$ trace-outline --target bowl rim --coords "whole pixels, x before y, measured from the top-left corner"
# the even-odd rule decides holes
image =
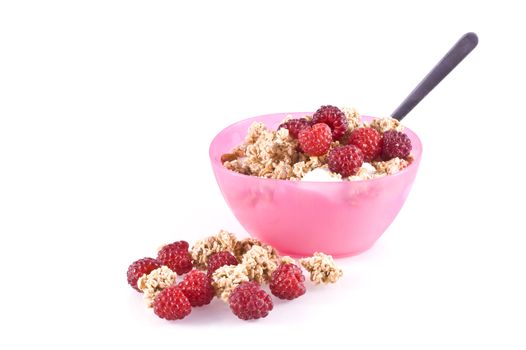
[[[230,175],[237,176],[245,179],[250,178],[265,181],[296,184],[301,183],[302,185],[311,183],[314,184],[327,184],[328,186],[335,185],[359,183],[373,183],[388,179],[393,179],[402,175],[411,170],[416,166],[417,167],[422,157],[423,150],[423,146],[421,141],[417,134],[409,128],[404,125],[404,131],[408,130],[413,139],[417,141],[420,149],[419,156],[414,158],[412,162],[405,168],[394,174],[371,179],[364,179],[348,181],[307,181],[284,179],[267,178],[258,176],[242,174],[226,168],[223,165],[219,159],[214,159],[214,155],[212,154],[214,151],[213,147],[218,137],[239,124],[250,121],[256,122],[258,118],[262,118],[280,115],[284,116],[302,114],[307,115],[311,115],[315,112],[308,111],[310,112],[285,112],[269,113],[243,119],[233,123],[220,130],[214,137],[210,143],[209,148],[209,157],[213,168],[217,168]],[[377,117],[361,114],[360,117],[363,118],[379,119],[382,117]],[[264,121],[258,120],[262,122],[266,124]]]

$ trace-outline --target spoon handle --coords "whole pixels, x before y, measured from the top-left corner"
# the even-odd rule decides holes
[[[402,120],[420,101],[448,75],[478,44],[478,38],[476,34],[472,32],[470,32],[463,35],[458,41],[446,54],[405,99],[397,109],[390,115],[397,120]]]

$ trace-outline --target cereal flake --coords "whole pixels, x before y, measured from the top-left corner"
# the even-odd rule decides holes
[[[387,118],[379,118],[372,120],[368,126],[374,129],[383,134],[385,132],[391,130],[402,131],[404,128],[398,120],[390,117],[385,117]]]
[[[313,256],[308,258],[304,258],[299,260],[301,264],[310,274],[310,280],[316,284],[324,283],[325,284],[330,283],[334,283],[341,277],[343,273],[342,269],[338,268],[335,263],[331,255],[327,255],[323,253],[319,252],[315,252]]]
[[[279,254],[275,248],[254,238],[246,238],[236,242],[233,252],[237,259],[241,261],[244,255],[254,246],[259,246],[264,248],[268,253],[270,259],[277,261],[279,258]]]
[[[193,246],[191,250],[191,255],[194,262],[196,266],[203,269],[206,268],[209,257],[213,254],[222,251],[233,251],[235,246],[237,242],[235,235],[224,230],[221,230],[217,235],[209,237],[205,239],[197,241]]]
[[[172,285],[176,282],[176,273],[170,269],[166,265],[151,271],[148,275],[145,274],[139,278],[137,283],[139,288],[144,294],[144,299],[148,307],[153,307],[153,302],[156,296],[163,290],[168,287]]]
[[[245,266],[249,279],[257,282],[261,284],[268,282],[270,278],[272,273],[278,266],[275,260],[272,259],[270,254],[268,250],[263,247],[258,245],[254,245],[243,255],[242,259],[241,264]]]
[[[216,295],[222,299],[223,301],[227,302],[230,295],[237,286],[244,282],[249,282],[248,271],[244,265],[240,264],[241,265],[227,265],[219,267],[212,275],[212,284],[216,292]]]
[[[387,161],[374,162],[371,164],[375,167],[376,171],[375,177],[379,177],[382,176],[395,174],[409,165],[409,163],[407,160],[396,157]]]
[[[362,126],[362,123],[361,116],[357,110],[355,108],[351,107],[344,107],[340,110],[345,114],[348,124],[348,128],[347,132],[351,132],[355,129]]]
[[[297,150],[298,141],[290,137],[287,128],[281,128],[276,131],[270,130],[261,122],[255,122],[250,127],[247,135],[243,144],[237,148],[237,153],[245,155],[231,161],[225,161],[224,166],[228,169],[244,174],[277,179],[289,179],[292,175],[292,167],[299,157],[299,153]]]

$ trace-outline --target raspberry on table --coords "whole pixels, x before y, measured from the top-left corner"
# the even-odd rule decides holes
[[[156,315],[167,320],[175,320],[182,319],[191,313],[191,305],[188,299],[178,286],[172,285],[159,293],[156,297],[153,303],[153,310]]]
[[[211,280],[204,272],[196,270],[191,270],[185,277],[182,282],[179,283],[178,287],[188,299],[191,305],[195,307],[209,304],[215,295],[215,291],[211,284]]]
[[[332,136],[333,140],[337,141],[344,135],[347,130],[348,126],[348,122],[346,117],[344,113],[337,107],[329,105],[321,106],[313,115],[312,120],[312,124],[320,123],[324,123],[328,125],[332,132]]]
[[[305,128],[310,126],[310,122],[305,118],[299,118],[297,119],[291,119],[281,124],[278,128],[278,129],[283,128],[288,129],[289,133],[290,136],[294,138],[298,138],[298,135],[301,130]]]
[[[144,275],[148,275],[152,271],[162,266],[158,260],[151,258],[147,257],[138,260],[132,263],[129,267],[127,271],[127,280],[130,285],[136,290],[142,293],[137,284],[137,280]]]
[[[160,249],[158,253],[157,260],[162,264],[167,266],[174,271],[179,275],[189,272],[193,267],[192,259],[190,253],[188,252],[188,248],[183,248],[189,244],[183,241],[182,241],[166,245]]]
[[[214,272],[220,267],[226,265],[237,265],[238,261],[236,257],[231,253],[227,251],[222,251],[209,256],[207,274],[210,278]]]
[[[329,169],[333,172],[340,174],[344,177],[352,176],[357,172],[363,163],[364,157],[362,151],[357,147],[353,145],[347,145],[345,146],[337,147],[332,149],[329,153],[328,157],[328,161]]]
[[[363,128],[358,128],[353,131],[350,135],[348,140],[348,144],[352,144],[359,148],[362,152],[364,157],[364,161],[369,162],[379,157],[382,150],[382,136],[379,132],[374,129],[367,127]]]
[[[255,282],[245,282],[236,287],[229,298],[229,304],[232,311],[237,317],[244,320],[257,319],[266,317],[273,308],[272,299],[265,291],[261,289],[259,284]]]
[[[281,299],[292,300],[306,293],[306,289],[303,283],[305,279],[300,268],[296,264],[284,263],[279,266],[272,274],[269,286],[272,294]]]
[[[321,123],[317,123],[311,127],[305,128],[300,131],[298,135],[299,145],[303,152],[310,156],[319,156],[323,155],[327,153],[330,147],[332,140],[331,129],[327,124]]]
[[[412,148],[411,141],[407,135],[401,132],[394,130],[388,130],[383,135],[382,160],[389,160],[397,157],[403,159],[408,157]]]

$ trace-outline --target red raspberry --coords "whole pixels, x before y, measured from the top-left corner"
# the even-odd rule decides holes
[[[263,290],[262,290],[257,282],[245,282],[236,287],[229,298],[230,307],[233,313],[239,318],[245,320],[262,318],[267,316],[269,312],[273,309],[273,305],[271,297]]]
[[[368,127],[355,129],[349,136],[348,144],[352,144],[359,148],[362,152],[364,156],[364,161],[369,162],[377,158],[380,154],[382,150],[382,137],[379,132],[374,129]]]
[[[238,265],[238,261],[235,256],[231,253],[227,251],[221,251],[210,256],[208,263],[208,269],[207,273],[210,278],[214,272],[220,267],[226,265]]]
[[[343,177],[347,177],[355,174],[363,163],[364,158],[362,153],[360,149],[353,145],[347,145],[332,149],[328,156],[328,161],[329,169],[333,172],[340,173]]]
[[[281,124],[278,128],[278,129],[283,128],[285,128],[289,130],[289,135],[294,138],[298,138],[298,134],[302,129],[307,127],[310,126],[310,122],[306,119],[304,118],[301,118],[297,119],[291,119]]]
[[[153,305],[154,313],[161,318],[168,320],[173,320],[182,319],[191,313],[191,305],[188,299],[180,289],[176,285],[172,285],[159,293],[154,300]]]
[[[190,271],[193,267],[192,259],[186,247],[188,247],[188,243],[181,241],[166,245],[159,250],[157,259],[161,264],[165,265],[178,274],[181,275]]]
[[[210,278],[203,272],[197,270],[193,270],[186,275],[182,282],[179,283],[178,287],[188,299],[192,307],[193,306],[201,306],[209,304],[215,295],[214,287],[212,287]]]
[[[329,126],[323,123],[314,124],[312,127],[305,128],[300,131],[298,135],[299,143],[301,150],[305,153],[310,156],[320,156],[326,154],[330,147],[332,140],[331,132]]]
[[[138,289],[137,283],[138,279],[144,275],[144,274],[148,274],[155,269],[159,268],[162,266],[160,262],[155,259],[146,257],[138,260],[132,263],[129,267],[127,271],[127,281],[133,288],[142,293],[142,291]]]
[[[300,268],[294,264],[286,263],[281,265],[272,273],[269,286],[272,294],[281,299],[292,300],[306,293],[306,289],[303,283],[305,279]]]
[[[394,130],[390,130],[383,133],[383,137],[382,160],[389,160],[396,157],[401,158],[405,158],[409,155],[412,148],[411,142],[408,136],[401,132]]]
[[[338,140],[344,135],[347,130],[348,126],[348,122],[346,117],[344,113],[338,108],[334,106],[326,105],[328,106],[321,106],[314,114],[312,120],[312,124],[320,123],[324,123],[328,125],[332,131],[332,136],[334,140]]]
[[[187,241],[182,240],[180,241],[174,242],[166,245],[161,248],[161,249],[165,247],[169,246],[173,249],[183,250],[187,250],[189,249],[189,245]]]

